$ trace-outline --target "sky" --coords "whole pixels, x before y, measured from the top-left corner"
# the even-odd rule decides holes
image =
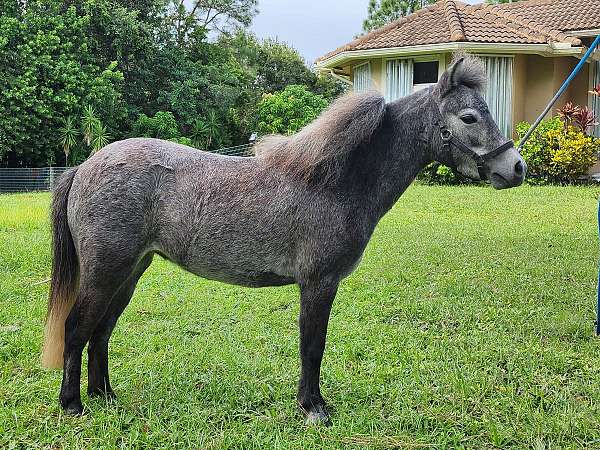
[[[306,60],[310,64],[320,56],[352,40],[362,29],[362,21],[366,18],[368,0],[259,0],[259,14],[253,21],[252,29],[260,38],[275,37],[297,49]]]
[[[260,38],[275,38],[288,44],[297,49],[306,60],[308,64],[312,64],[316,59],[334,49],[351,41],[362,29],[362,23],[367,14],[368,0],[259,0],[259,13],[253,22],[252,29]],[[477,3],[481,0],[467,0],[467,3]]]

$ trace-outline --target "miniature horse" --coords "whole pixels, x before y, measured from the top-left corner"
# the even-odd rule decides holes
[[[300,285],[301,312],[299,317],[301,370],[297,399],[309,423],[330,421],[319,386],[320,370],[331,308],[340,281],[356,268],[379,220],[389,211],[423,167],[436,160],[473,179],[487,178],[496,189],[521,185],[527,168],[514,146],[502,136],[481,95],[486,75],[480,62],[473,58],[461,58],[443,75],[437,85],[388,104],[378,93],[354,94],[340,98],[314,122],[291,137],[267,137],[257,145],[255,157],[226,157],[155,139],[130,139],[110,144],[58,180],[52,203],[53,241],[53,265],[43,357],[45,367],[64,367],[59,403],[68,414],[81,414],[80,380],[83,348],[88,344],[88,394],[113,395],[108,376],[108,342],[117,321],[132,297],[136,284],[157,253],[200,277],[248,287]]]

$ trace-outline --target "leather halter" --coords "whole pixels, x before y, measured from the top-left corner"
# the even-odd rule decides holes
[[[476,164],[480,179],[487,180],[487,163],[503,153],[514,147],[514,143],[511,139],[490,152],[483,154],[479,154],[455,137],[451,129],[444,123],[442,114],[438,103],[435,100],[431,92],[431,101],[434,105],[434,109],[435,113],[438,117],[434,124],[439,126],[441,140],[443,148],[450,150],[453,147],[472,159]],[[451,152],[449,152],[451,160],[451,168],[456,170],[457,165]]]

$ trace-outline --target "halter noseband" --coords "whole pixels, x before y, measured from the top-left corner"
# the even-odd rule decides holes
[[[443,148],[450,149],[453,147],[465,154],[476,163],[480,179],[486,180],[487,176],[486,163],[514,147],[514,142],[510,140],[491,151],[482,155],[479,154],[466,145],[453,135],[452,130],[444,123],[442,114],[438,103],[434,101],[433,93],[431,93],[431,100],[434,105],[434,109],[435,113],[438,117],[435,123],[439,127]],[[451,164],[453,169],[458,168],[450,151]]]

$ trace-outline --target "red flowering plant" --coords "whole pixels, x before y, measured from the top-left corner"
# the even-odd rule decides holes
[[[587,134],[588,131],[599,124],[597,120],[598,119],[594,112],[587,107],[579,109],[574,115],[574,123],[583,133]]]
[[[577,117],[581,110],[580,106],[576,105],[575,106],[572,102],[568,102],[561,108],[557,110],[559,116],[565,124],[565,130],[574,123]]]
[[[591,94],[600,97],[600,84],[596,85],[591,91],[588,92]]]

